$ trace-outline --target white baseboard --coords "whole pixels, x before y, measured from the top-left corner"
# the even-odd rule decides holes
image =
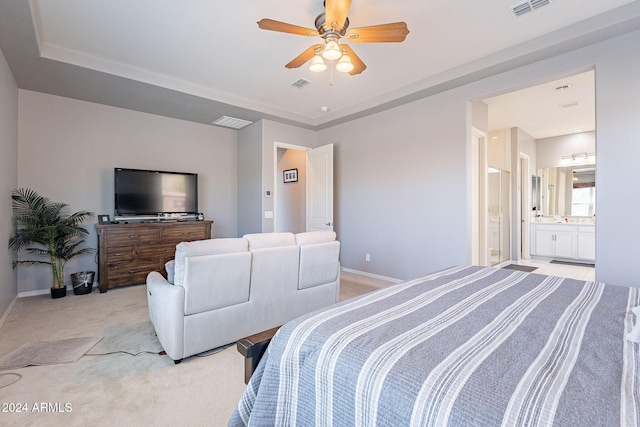
[[[405,280],[397,279],[393,278],[362,271],[341,267],[341,271],[343,271],[349,273],[356,274],[372,278],[391,282],[396,283],[403,283],[404,281]]]
[[[0,319],[0,327],[1,329],[4,323],[4,322],[8,316],[16,302],[18,298],[18,295],[16,295],[7,308]]]
[[[22,292],[18,293],[17,298],[29,297],[33,296],[37,296],[41,295],[50,294],[50,288],[46,288],[48,289],[42,289],[30,291]],[[67,293],[73,293],[73,287],[72,285],[67,285],[66,287],[67,289]],[[93,288],[99,288],[99,283],[96,281],[94,281]]]
[[[50,294],[50,288],[46,288],[48,289],[43,289],[35,290],[31,291],[21,292],[18,294],[18,298],[22,298],[26,297],[37,296],[41,295]],[[73,292],[73,288],[71,286],[67,286],[67,292]]]

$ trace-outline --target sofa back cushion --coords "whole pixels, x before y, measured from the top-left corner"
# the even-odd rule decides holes
[[[300,247],[300,260],[298,284],[298,289],[304,289],[323,284],[331,283],[337,280],[339,271],[339,260],[340,242],[336,241],[331,241],[322,243],[302,245]]]
[[[279,232],[275,233],[265,233],[247,234],[242,237],[247,240],[248,244],[249,250],[285,246],[296,245],[296,239],[294,233],[284,232]]]
[[[185,316],[242,303],[249,301],[249,295],[251,272],[251,252],[245,252],[239,252],[197,256],[190,256],[185,259],[185,270],[183,286],[185,290]]]
[[[185,279],[185,262],[186,258],[196,256],[215,255],[231,253],[248,252],[248,245],[246,240],[241,238],[218,238],[211,239],[179,243],[176,247],[174,271],[174,285],[183,286]]]
[[[334,231],[330,231],[316,231],[297,233],[295,236],[297,245],[307,245],[311,244],[331,242],[336,240],[336,234]]]

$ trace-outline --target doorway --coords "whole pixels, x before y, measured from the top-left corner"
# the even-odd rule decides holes
[[[571,175],[560,176],[562,167],[582,161],[586,164],[592,155],[595,162],[595,70],[584,70],[574,74],[568,74],[547,82],[482,99],[487,104],[489,137],[493,144],[493,134],[505,134],[505,152],[501,157],[504,161],[493,165],[500,169],[512,172],[510,193],[512,202],[510,210],[511,240],[511,256],[507,258],[515,261],[541,256],[536,249],[536,235],[534,226],[539,222],[553,222],[559,218],[568,217],[568,222],[591,224],[596,223],[589,214],[581,214],[564,199],[550,195],[569,193],[569,188],[576,187],[575,183],[568,183]],[[560,177],[554,180],[543,181],[547,174],[557,170]],[[558,182],[567,183],[563,192]]]
[[[306,211],[305,207],[306,201],[306,151],[292,148],[276,147],[276,176],[279,177],[276,181],[274,205],[275,212],[278,213],[274,217],[274,232],[288,232],[297,233],[305,231]]]
[[[296,233],[317,230],[333,230],[333,144],[329,144],[313,149],[307,147],[275,142],[274,147],[274,181],[273,204],[274,208],[273,217],[274,222],[273,227],[274,232],[289,232]]]

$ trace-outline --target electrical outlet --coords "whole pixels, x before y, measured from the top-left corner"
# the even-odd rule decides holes
[[[365,253],[365,260],[366,262],[370,262],[371,258],[370,260],[370,255],[369,253]]]

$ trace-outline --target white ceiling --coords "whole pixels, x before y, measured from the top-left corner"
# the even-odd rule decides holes
[[[225,115],[251,120],[267,118],[316,130],[422,97],[477,78],[539,59],[540,53],[565,51],[640,27],[640,0],[553,0],[550,4],[516,19],[509,9],[523,0],[396,0],[353,0],[349,14],[350,28],[405,20],[410,31],[404,43],[351,44],[368,69],[354,77],[334,72],[312,73],[305,66],[290,71],[283,65],[320,39],[261,30],[255,23],[263,17],[312,28],[315,17],[323,11],[322,0],[247,0],[228,2],[205,0],[0,0],[0,44],[20,88],[28,89],[206,123]],[[504,104],[506,97],[488,99],[491,109],[514,110]],[[292,88],[291,83],[301,78],[313,82],[302,89]],[[546,131],[517,123],[533,137]],[[576,98],[587,99],[590,95],[576,94],[581,84],[575,83]],[[527,100],[523,109],[536,104]]]
[[[591,71],[527,88],[483,100],[489,107],[489,131],[518,127],[534,138],[537,139],[595,130],[595,95],[594,72]]]

